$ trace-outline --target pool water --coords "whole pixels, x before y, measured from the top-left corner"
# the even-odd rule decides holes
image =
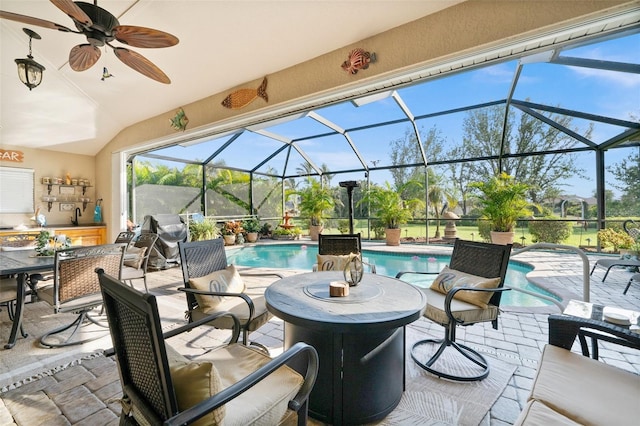
[[[266,245],[247,246],[229,250],[227,254],[228,262],[240,266],[311,270],[316,262],[317,246],[313,245],[284,244]],[[363,250],[363,261],[375,265],[377,274],[394,277],[399,271],[438,272],[449,263],[450,257],[441,255],[379,252],[368,250]],[[559,299],[554,295],[531,283],[526,278],[526,274],[534,268],[521,263],[510,261],[505,281],[505,286],[519,288]],[[515,292],[505,292],[502,296],[501,305],[526,307],[547,306],[550,302],[526,294]],[[429,287],[436,275],[423,276],[407,274],[402,279],[420,287]]]

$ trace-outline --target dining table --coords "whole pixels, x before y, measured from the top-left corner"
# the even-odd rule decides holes
[[[271,284],[265,291],[265,302],[269,311],[284,321],[284,345],[286,349],[298,342],[305,342],[315,347],[319,357],[319,370],[317,379],[309,399],[309,415],[322,422],[337,425],[353,425],[370,423],[382,419],[398,405],[405,389],[406,325],[420,318],[426,306],[426,297],[420,289],[408,283],[379,274],[365,273],[360,284],[351,287],[345,296],[336,297],[331,294],[331,285],[344,284],[343,272],[313,272],[289,276]],[[291,364],[293,368],[300,369],[304,367]]]
[[[9,340],[4,346],[5,349],[10,349],[14,347],[18,336],[18,332],[21,328],[26,298],[26,287],[29,274],[37,272],[46,272],[54,270],[55,260],[55,256],[37,256],[35,250],[15,250],[11,251],[0,251],[0,276],[14,276],[17,281],[16,308]]]

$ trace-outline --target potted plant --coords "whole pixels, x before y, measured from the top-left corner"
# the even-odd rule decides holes
[[[371,210],[371,214],[377,217],[384,225],[387,245],[396,246],[400,244],[400,240],[401,230],[400,225],[407,223],[412,217],[411,210],[423,202],[417,199],[403,200],[401,195],[409,185],[420,185],[416,182],[410,181],[397,190],[391,187],[389,183],[385,181],[385,186],[372,185],[365,193],[363,197],[357,204],[368,203]]]
[[[198,220],[190,221],[188,226],[189,230],[190,241],[199,241],[204,240],[215,239],[220,236],[220,232],[217,226],[215,221],[210,218],[202,218],[202,220]]]
[[[71,246],[71,239],[63,235],[55,235],[47,231],[41,231],[38,235],[36,241],[36,245],[35,249],[37,256],[53,256],[57,250],[60,250],[68,248]]]
[[[310,221],[309,233],[312,241],[318,241],[318,235],[322,232],[323,226],[323,221],[328,211],[334,207],[335,202],[332,194],[329,188],[323,186],[316,180],[309,179],[307,188],[294,192],[300,196],[300,203],[299,205],[302,215],[308,217]]]
[[[237,236],[243,232],[242,223],[239,221],[226,221],[221,230],[222,235],[226,245],[235,245]]]
[[[256,218],[251,218],[243,221],[242,226],[246,234],[246,238],[248,242],[252,243],[257,241],[259,233],[262,228],[258,219]]]
[[[528,185],[518,182],[511,176],[503,172],[496,176],[485,182],[473,182],[471,186],[477,189],[483,194],[478,199],[481,209],[481,215],[491,223],[491,239],[493,243],[500,244],[506,244],[513,243],[515,234],[514,230],[517,220],[524,216],[529,216],[533,213],[528,209],[528,203],[525,198]]]

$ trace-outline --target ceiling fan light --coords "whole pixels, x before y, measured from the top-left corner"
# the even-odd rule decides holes
[[[35,61],[30,54],[27,58],[23,59],[14,59],[18,67],[18,74],[20,81],[24,84],[31,90],[36,87],[42,82],[43,72],[46,68]]]
[[[39,86],[42,81],[42,72],[44,71],[44,67],[32,59],[34,58],[31,54],[31,40],[35,39],[40,41],[40,35],[34,31],[33,31],[28,28],[23,28],[24,33],[29,36],[29,53],[25,59],[16,59],[16,64],[18,64],[18,76],[21,82],[31,90],[32,89]]]

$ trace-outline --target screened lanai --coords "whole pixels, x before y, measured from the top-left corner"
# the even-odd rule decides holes
[[[156,149],[133,153],[130,158],[130,218],[139,224],[146,215],[162,213],[199,213],[221,219],[254,215],[277,224],[287,211],[302,220],[295,191],[316,180],[331,189],[337,202],[328,219],[339,221],[348,217],[348,200],[341,181],[356,181],[360,186],[354,191],[355,219],[365,236],[375,237],[370,231],[373,219],[365,204],[357,202],[371,185],[387,185],[397,189],[410,179],[421,182],[420,194],[402,194],[425,200],[422,208],[413,212],[413,220],[424,225],[422,236],[430,236],[434,221],[446,210],[454,211],[462,220],[478,220],[471,183],[505,172],[530,186],[528,197],[539,215],[560,220],[579,220],[585,227],[602,228],[609,222],[640,218],[640,26],[620,31],[605,32],[573,42],[566,39],[528,53],[513,53],[503,58],[487,56],[481,63],[466,63],[461,59],[449,64],[449,70],[393,83],[361,95],[330,101],[267,121],[258,119],[241,128],[195,138],[190,137]],[[439,201],[427,195],[434,186],[442,189]]]

